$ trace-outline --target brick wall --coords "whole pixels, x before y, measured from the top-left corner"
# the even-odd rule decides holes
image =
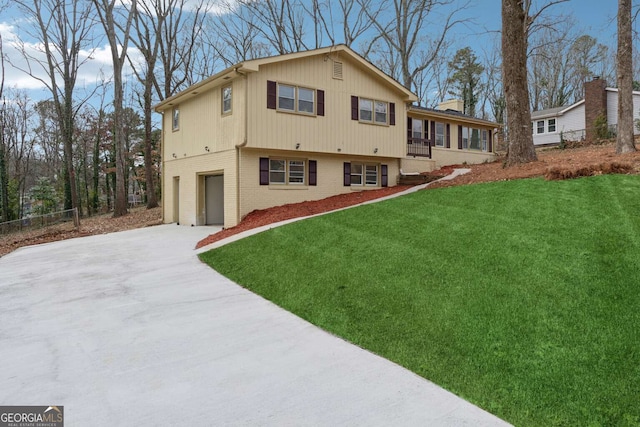
[[[585,115],[586,137],[587,141],[594,141],[596,138],[594,124],[598,116],[604,115],[606,121],[607,112],[606,83],[603,79],[597,78],[589,82],[586,82],[584,86],[585,92]]]

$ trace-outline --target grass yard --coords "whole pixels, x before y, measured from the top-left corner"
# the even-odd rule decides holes
[[[566,181],[520,180],[431,190],[298,222],[247,238],[203,254],[202,259],[224,275],[316,325],[407,368],[517,426],[627,426],[640,425],[640,176],[607,175]]]

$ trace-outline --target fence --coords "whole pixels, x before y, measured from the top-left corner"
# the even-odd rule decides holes
[[[17,220],[0,223],[0,235],[5,235],[16,232],[24,232],[47,227],[72,225],[74,229],[79,229],[80,223],[77,207],[73,209],[65,210],[42,215],[28,217]]]

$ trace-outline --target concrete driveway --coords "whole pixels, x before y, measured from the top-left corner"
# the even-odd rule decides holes
[[[66,426],[247,425],[305,425],[500,426],[506,423],[395,364],[330,335],[231,282],[198,261],[194,249],[195,242],[216,230],[166,225],[112,234],[88,237],[21,249],[0,259],[0,405],[64,405]]]

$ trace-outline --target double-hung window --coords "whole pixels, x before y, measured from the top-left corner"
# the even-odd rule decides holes
[[[389,103],[365,98],[359,98],[359,120],[362,122],[366,122],[385,125],[388,124],[388,117]]]
[[[369,99],[364,98],[360,98],[359,103],[359,108],[360,114],[359,112],[360,121],[371,122],[373,121],[373,101]]]
[[[278,109],[283,110],[291,111],[295,111],[295,88],[296,87],[282,84],[278,84]]]
[[[179,107],[178,109],[177,107],[172,110],[172,130],[175,131],[179,130]]]
[[[351,163],[351,182],[350,182],[352,186],[378,186],[378,164],[371,164]]]
[[[375,115],[374,119],[375,123],[382,124],[387,124],[387,117],[388,103],[380,101],[375,101]]]
[[[476,150],[480,150],[481,149],[480,142],[480,130],[476,128],[471,128],[470,131],[470,149]]]
[[[541,121],[537,121],[537,133],[540,134],[544,133],[545,124],[544,120],[539,120]]]
[[[306,114],[314,114],[315,98],[315,90],[306,88],[283,84],[278,84],[278,110],[288,111]]]
[[[439,147],[444,147],[445,145],[445,127],[444,123],[435,122],[435,145]]]
[[[280,184],[303,185],[305,184],[305,160],[269,159],[269,184]]]
[[[547,128],[549,133],[552,133],[556,131],[556,119],[549,119]]]
[[[486,130],[482,130],[482,151],[488,151],[488,131]]]
[[[422,139],[423,137],[423,121],[421,120],[416,119],[412,120],[412,138],[417,139]]]
[[[462,127],[462,148],[464,149],[468,149],[469,147],[469,128],[467,127]]]
[[[230,114],[232,110],[232,86],[229,85],[222,88],[222,113],[225,114]]]

